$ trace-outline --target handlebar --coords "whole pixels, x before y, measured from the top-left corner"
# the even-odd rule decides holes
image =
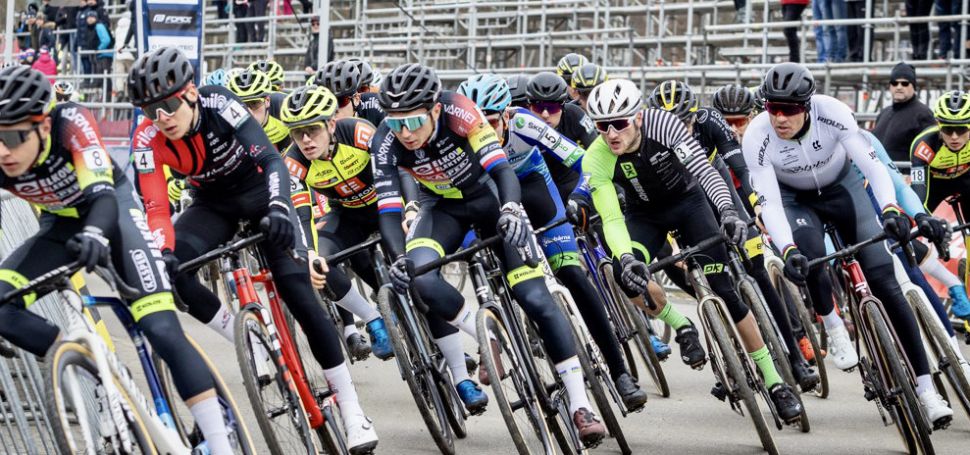
[[[196,258],[186,262],[180,265],[178,272],[180,274],[192,272],[200,268],[210,262],[233,254],[243,249],[260,242],[265,239],[265,234],[258,233],[251,236],[243,238],[219,248],[215,249]]]
[[[58,267],[32,280],[23,287],[11,291],[0,297],[0,304],[5,304],[28,294],[35,293],[43,295],[63,288],[63,280],[85,268],[80,262],[76,261],[71,263]],[[109,261],[106,266],[97,266],[95,273],[123,298],[129,299],[135,297],[139,294],[139,290],[128,285],[118,273],[113,264]]]
[[[335,265],[340,263],[357,254],[370,249],[379,243],[382,239],[380,235],[376,235],[364,242],[352,247],[340,251],[326,257],[325,260],[328,265]]]
[[[808,264],[810,269],[818,266],[833,259],[839,259],[855,255],[862,249],[873,244],[886,240],[887,236],[885,232],[880,233],[864,241],[851,245],[849,245],[837,251],[825,256],[810,260]],[[894,242],[888,246],[891,251],[901,247],[905,250],[912,248],[907,241],[905,245],[901,245],[897,242]],[[910,239],[920,237],[918,228],[913,228],[910,232]]]
[[[720,232],[719,234],[703,240],[695,245],[686,247],[682,249],[678,253],[662,259],[648,265],[648,270],[651,274],[668,266],[681,261],[704,250],[727,241]]]

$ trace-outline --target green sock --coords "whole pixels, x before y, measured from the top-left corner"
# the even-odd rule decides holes
[[[657,318],[664,322],[675,330],[677,330],[692,323],[682,314],[674,308],[672,304],[668,303],[658,315]]]
[[[770,353],[766,345],[762,347],[762,348],[754,352],[749,353],[752,359],[757,365],[763,376],[766,387],[770,389],[773,385],[784,382],[776,370]]]

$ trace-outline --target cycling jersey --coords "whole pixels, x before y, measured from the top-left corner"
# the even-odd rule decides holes
[[[263,126],[263,129],[269,139],[280,153],[284,152],[291,142],[289,134],[289,129],[279,118],[286,94],[279,92],[275,92],[269,95],[270,100],[266,120]]]
[[[911,148],[911,160],[912,166],[911,173],[913,189],[921,200],[928,204],[930,188],[932,183],[939,185],[947,181],[956,180],[965,175],[970,167],[970,141],[962,149],[955,151],[948,148],[939,133],[939,126],[933,126],[920,133],[913,142]],[[951,195],[941,193],[935,187],[933,192],[945,197]]]
[[[616,157],[602,138],[597,139],[587,151],[582,164],[583,173],[590,173],[589,183],[595,207],[602,217],[604,232],[608,246],[616,257],[632,252],[632,245],[617,198],[614,183],[618,184],[625,194],[628,208],[641,208],[647,211],[666,210],[668,205],[677,202],[694,188],[698,182],[720,213],[735,209],[727,186],[723,179],[704,157],[703,150],[696,140],[691,137],[682,121],[670,112],[654,109],[643,110],[643,122],[640,132],[640,143],[636,151]]]
[[[874,194],[882,207],[896,203],[895,191],[889,176],[866,137],[862,135],[849,108],[840,101],[825,95],[813,95],[807,117],[806,132],[798,139],[785,140],[778,137],[771,125],[768,112],[763,112],[753,119],[746,131],[743,141],[743,155],[751,174],[751,181],[763,207],[762,216],[773,241],[782,251],[794,242],[782,202],[780,186],[793,191],[815,191],[821,194],[823,189],[841,181],[854,163],[868,180]]]
[[[172,250],[176,244],[168,201],[166,183],[162,165],[168,165],[175,172],[187,176],[187,182],[194,186],[198,194],[211,195],[213,199],[223,196],[230,198],[252,187],[260,178],[264,178],[268,188],[269,205],[278,204],[288,208],[290,201],[289,186],[285,184],[288,174],[285,164],[262,130],[237,97],[225,87],[211,86],[199,87],[198,120],[185,137],[174,141],[166,138],[150,120],[144,119],[136,129],[133,141],[133,157],[151,231],[160,237],[161,250]]]
[[[734,181],[735,188],[740,188],[745,199],[749,200],[753,190],[751,186],[747,168],[741,152],[741,148],[731,127],[724,119],[721,113],[714,109],[708,108],[700,108],[695,115],[691,133],[694,138],[704,150],[709,160],[713,163],[716,157],[720,157],[729,168]]]
[[[469,199],[488,193],[496,186],[502,203],[520,201],[519,185],[493,129],[484,119],[484,115],[471,100],[455,92],[444,91],[438,100],[442,107],[434,132],[428,142],[416,151],[408,150],[399,142],[386,124],[380,126],[371,144],[374,177],[378,195],[378,207],[385,244],[391,249],[392,258],[404,253],[404,236],[399,227],[402,205],[401,182],[396,169],[402,168],[414,177],[421,185],[420,189],[423,196],[430,199]]]
[[[920,213],[927,213],[924,208],[920,199],[911,186],[907,184],[904,177],[890,157],[886,149],[873,133],[865,130],[860,130],[865,137],[869,140],[876,153],[877,157],[887,169],[891,178],[897,199],[899,204],[907,214],[914,216]],[[856,168],[857,172],[861,172]]]
[[[581,148],[586,149],[597,139],[598,134],[592,121],[580,106],[566,103],[563,107],[560,121],[555,130]],[[563,200],[567,198],[568,194],[575,188],[579,180],[579,173],[575,168],[571,167],[573,163],[565,162],[554,157],[542,155]]]
[[[506,128],[503,146],[509,161],[516,173],[520,178],[537,170],[539,163],[543,163],[547,158],[560,163],[560,167],[566,167],[577,173],[581,172],[581,162],[584,150],[571,140],[549,126],[538,117],[526,108],[517,107],[510,111],[509,123]],[[543,164],[542,168],[549,172],[547,165]],[[535,158],[539,158],[538,163]]]
[[[376,126],[381,124],[386,115],[379,103],[377,94],[373,93],[360,93],[361,102],[355,107],[355,116],[369,121],[371,124]]]

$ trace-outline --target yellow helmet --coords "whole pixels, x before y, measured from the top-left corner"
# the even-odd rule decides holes
[[[290,128],[295,128],[319,122],[324,122],[331,119],[335,115],[338,105],[337,97],[328,89],[320,86],[305,86],[297,89],[285,97],[280,113],[280,120]]]
[[[284,71],[281,65],[275,61],[267,60],[260,60],[253,63],[248,67],[251,69],[263,72],[267,75],[274,90],[278,90],[281,86],[284,80]]]
[[[560,59],[557,65],[556,73],[569,83],[574,72],[589,61],[585,56],[575,53],[569,53]]]
[[[934,115],[939,124],[944,125],[970,125],[970,93],[959,91],[951,91],[941,95],[935,104],[934,111]]]
[[[228,88],[245,102],[248,101],[266,97],[273,91],[270,81],[266,74],[260,71],[249,68],[234,74],[229,81]]]

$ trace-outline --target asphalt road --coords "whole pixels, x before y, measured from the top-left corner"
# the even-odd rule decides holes
[[[753,454],[764,453],[750,420],[732,412],[729,407],[708,394],[714,380],[709,367],[700,372],[692,370],[672,356],[663,366],[671,387],[671,398],[663,398],[653,392],[643,412],[630,415],[620,422],[635,454],[679,454],[688,453]],[[791,426],[772,434],[781,453],[793,454],[843,453],[864,454],[900,453],[904,447],[893,426],[883,427],[875,404],[865,401],[858,373],[837,372],[830,364],[831,396],[826,400],[807,395],[804,400],[811,422],[811,433],[803,434]],[[404,382],[399,378],[395,363],[371,359],[350,366],[365,410],[374,421],[380,437],[377,453],[406,455],[437,453]],[[186,331],[201,344],[217,365],[247,417],[250,430],[259,440],[259,429],[253,418],[239,372],[234,350],[230,343],[185,314],[182,320]],[[512,454],[514,450],[502,417],[496,408],[491,408],[484,415],[473,417],[467,424],[469,436],[456,442],[457,453],[486,454]],[[970,448],[970,418],[957,408],[953,425],[945,431],[933,433],[933,440],[937,454],[967,454]],[[109,315],[106,319],[124,362],[131,367],[138,365],[133,349],[113,316]],[[607,439],[594,453],[620,453],[615,442]],[[696,305],[681,300],[675,305],[688,316],[696,315]],[[970,346],[963,345],[963,352],[970,357]],[[469,339],[467,352],[475,352]]]

